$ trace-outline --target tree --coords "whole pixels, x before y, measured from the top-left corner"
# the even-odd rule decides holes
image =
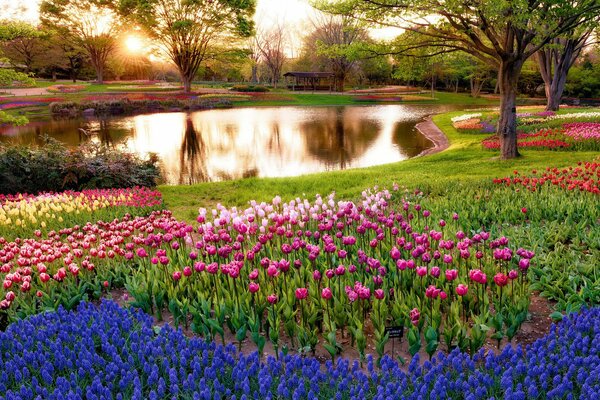
[[[66,37],[72,38],[75,43],[85,50],[96,73],[96,79],[98,83],[103,83],[107,59],[116,47],[116,36],[119,29],[119,22],[116,14],[112,9],[115,5],[113,0],[43,0],[40,6],[40,18],[43,24],[55,30]]]
[[[595,19],[600,11],[600,0],[506,0],[501,2],[482,0],[460,1],[414,0],[320,0],[317,5],[323,10],[376,23],[394,26],[426,35],[426,45],[438,50],[434,54],[462,50],[498,69],[498,78],[501,97],[498,131],[501,145],[501,157],[505,159],[518,157],[516,126],[516,106],[517,84],[522,67],[525,61],[553,40]],[[400,51],[409,55],[417,46],[407,45]]]
[[[264,64],[269,72],[271,84],[276,88],[282,72],[283,66],[286,60],[285,49],[286,39],[285,30],[282,24],[277,23],[268,30],[262,31],[258,31],[255,37],[256,48],[258,48],[260,56],[259,60]]]
[[[547,100],[546,111],[557,111],[560,105],[560,101],[566,84],[568,73],[586,45],[593,31],[594,25],[577,28],[570,36],[553,39],[548,46],[539,50],[536,54],[541,76],[544,82],[545,93]]]
[[[214,48],[214,44],[225,44],[230,43],[238,37],[249,37],[253,32],[253,22],[251,18],[255,9],[255,0],[120,0],[120,12],[124,17],[129,18],[140,26],[150,38],[154,40],[177,67],[182,79],[185,92],[191,92],[191,83],[203,62],[207,59],[216,57],[218,53]]]
[[[313,32],[309,34],[306,40],[307,43],[315,43],[316,47],[316,54],[324,58],[327,62],[327,68],[334,72],[336,87],[336,91],[343,92],[345,83],[347,78],[355,66],[359,57],[355,51],[360,46],[368,40],[368,34],[360,22],[348,16],[327,16],[323,15],[313,22],[314,28]]]
[[[10,59],[13,65],[20,64],[25,65],[25,72],[30,73],[33,71],[35,62],[37,62],[44,51],[44,42],[48,37],[48,33],[40,29],[29,23],[22,21],[11,20],[9,21],[0,21],[0,39],[2,42],[2,48],[4,55]]]

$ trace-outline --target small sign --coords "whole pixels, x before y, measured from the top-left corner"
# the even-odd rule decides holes
[[[389,338],[402,338],[403,336],[404,326],[400,325],[402,326],[395,326],[385,327],[384,333],[389,334]]]

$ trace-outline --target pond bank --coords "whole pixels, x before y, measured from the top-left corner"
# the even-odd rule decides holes
[[[425,120],[415,125],[415,128],[423,135],[428,139],[433,142],[434,146],[421,152],[418,157],[435,154],[441,152],[449,147],[450,143],[447,137],[438,127],[433,121],[431,116],[425,118]]]

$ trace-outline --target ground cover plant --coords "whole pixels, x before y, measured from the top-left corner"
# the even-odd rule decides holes
[[[262,360],[256,352],[249,355],[238,353],[233,345],[223,346],[208,343],[198,338],[189,338],[167,326],[161,329],[153,329],[151,318],[143,313],[122,309],[112,302],[104,302],[98,307],[84,302],[76,312],[59,311],[37,315],[11,325],[6,332],[0,333],[1,367],[0,393],[3,399],[82,399],[121,398],[144,399],[177,398],[212,399],[217,398],[246,399],[250,398],[335,399],[439,398],[460,399],[502,398],[594,399],[600,389],[600,310],[596,308],[567,316],[545,336],[525,348],[508,346],[499,354],[479,352],[471,356],[456,349],[447,355],[441,353],[422,364],[417,355],[406,370],[387,356],[382,359],[380,370],[370,357],[366,369],[361,369],[357,361],[338,360],[335,364],[328,361],[324,367],[314,358],[288,355],[277,360],[272,357]]]

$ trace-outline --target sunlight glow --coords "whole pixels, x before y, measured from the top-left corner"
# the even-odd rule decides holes
[[[134,35],[130,35],[128,36],[127,36],[124,42],[126,47],[129,52],[134,53],[141,53],[144,48],[145,48],[145,44],[143,40],[139,37]]]

